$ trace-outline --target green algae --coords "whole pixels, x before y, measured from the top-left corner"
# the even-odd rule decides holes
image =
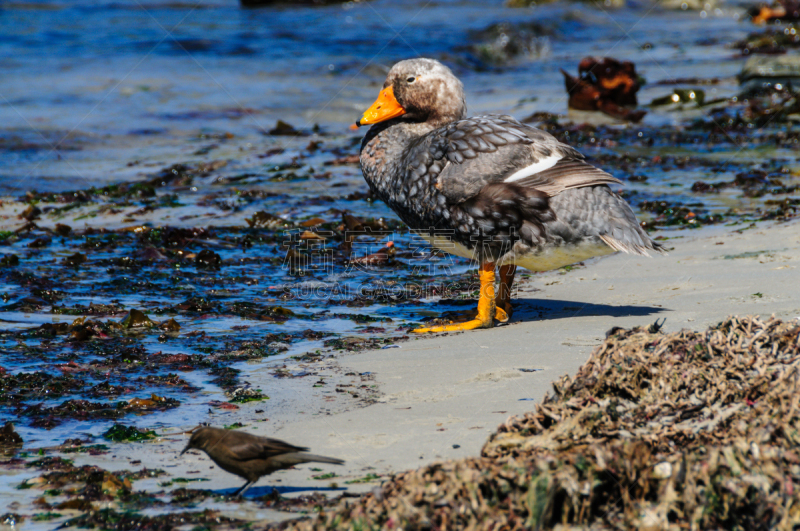
[[[157,435],[153,430],[144,430],[131,426],[126,426],[122,424],[116,423],[102,434],[104,438],[115,442],[138,442],[155,439]]]

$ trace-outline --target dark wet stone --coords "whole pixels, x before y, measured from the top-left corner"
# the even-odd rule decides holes
[[[194,296],[196,297],[191,297],[185,301],[175,306],[175,308],[183,312],[198,313],[206,313],[216,311],[220,305],[218,302],[209,300],[205,298]]]
[[[238,388],[232,391],[226,392],[226,396],[228,396],[230,402],[235,403],[244,403],[254,401],[268,400],[270,398],[263,394],[260,389]]]
[[[176,332],[180,331],[181,327],[179,323],[173,318],[170,319],[159,324],[159,328],[167,332]]]
[[[20,446],[23,444],[23,440],[21,436],[17,434],[15,430],[12,422],[7,421],[0,430],[0,446]]]
[[[86,262],[88,257],[84,254],[77,252],[64,258],[62,262],[65,265],[71,267],[77,267]]]
[[[770,28],[756,33],[752,33],[746,38],[735,43],[734,47],[740,49],[743,55],[758,54],[785,54],[788,50],[800,47],[800,29],[794,25],[778,28]]]
[[[307,134],[297,130],[290,124],[281,120],[278,120],[273,128],[266,133],[267,134],[273,136],[307,136]]]
[[[279,306],[264,306],[254,303],[242,301],[231,304],[228,310],[233,314],[244,318],[262,321],[284,321],[295,316],[294,312],[286,308]]]
[[[20,261],[18,256],[14,254],[8,255],[0,255],[0,267],[13,267],[19,265]]]
[[[135,309],[131,309],[129,312],[120,322],[123,327],[127,329],[136,328],[147,328],[155,326],[157,324],[147,317],[142,311]]]
[[[264,227],[272,229],[289,226],[289,222],[262,210],[260,210],[248,218],[244,219],[251,228],[257,228]]]
[[[751,88],[762,88],[764,81],[769,81],[773,83],[786,83],[797,80],[800,76],[800,58],[796,55],[785,55],[787,56],[765,57],[752,57],[747,60],[738,76],[741,83],[745,84],[749,81],[753,81],[756,83],[750,85]]]
[[[714,193],[719,192],[719,187],[702,181],[697,181],[691,186],[691,191],[697,193]]]
[[[49,246],[51,242],[51,239],[46,237],[39,237],[28,243],[27,248],[37,249],[42,248]]]
[[[30,221],[37,219],[41,215],[42,211],[39,207],[33,205],[29,205],[23,212],[18,215],[18,219],[24,219]]]
[[[479,69],[501,66],[508,64],[520,57],[541,55],[549,46],[549,36],[553,33],[549,28],[536,22],[514,23],[502,22],[497,24],[493,24],[482,30],[471,32],[468,38],[475,43],[467,48],[472,64]]]
[[[54,228],[54,232],[60,236],[65,237],[69,235],[72,231],[72,229],[69,225],[57,223]]]
[[[272,342],[267,345],[268,348],[276,352],[281,352],[289,350],[291,346],[289,343],[280,342]]]
[[[220,270],[222,262],[220,255],[212,251],[206,249],[201,251],[196,255],[195,264],[198,269],[207,269]]]

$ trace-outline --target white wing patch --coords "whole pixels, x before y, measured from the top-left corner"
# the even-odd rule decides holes
[[[560,155],[551,155],[535,163],[521,169],[517,171],[505,179],[504,182],[513,182],[531,176],[555,166],[563,157]]]

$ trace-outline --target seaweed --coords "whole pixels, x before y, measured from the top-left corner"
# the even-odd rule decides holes
[[[280,529],[375,528],[465,528],[474,529],[557,528],[561,529],[708,528],[770,529],[800,525],[800,492],[794,487],[800,479],[800,460],[796,452],[800,411],[796,389],[800,366],[800,325],[773,318],[731,317],[703,332],[684,330],[666,335],[649,328],[615,329],[573,377],[565,376],[553,383],[553,391],[531,412],[508,419],[486,443],[480,457],[446,461],[398,474],[358,500],[340,500],[311,519],[280,524]]]
[[[104,438],[115,442],[121,442],[128,441],[137,442],[154,439],[158,436],[153,430],[144,430],[131,426],[126,426],[122,424],[116,423],[102,434]]]

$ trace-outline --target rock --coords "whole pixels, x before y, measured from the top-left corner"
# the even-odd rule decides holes
[[[195,262],[195,266],[199,269],[207,269],[220,270],[222,264],[222,260],[219,254],[207,249],[201,251],[196,255]]]
[[[288,226],[289,222],[279,217],[273,215],[264,211],[256,211],[251,218],[244,218],[250,228],[259,228],[264,227],[274,229],[274,228]]]
[[[234,402],[243,403],[253,401],[267,400],[270,398],[263,394],[260,389],[240,388],[234,389],[236,390],[226,392],[230,402]]]
[[[502,66],[522,56],[539,56],[547,52],[549,48],[549,36],[552,32],[537,22],[530,22],[513,24],[506,22],[494,24],[482,30],[470,32],[469,38],[476,43],[466,48],[477,64],[485,66]]]
[[[46,237],[39,237],[28,243],[27,247],[34,249],[42,248],[47,246],[51,243],[51,239]]]
[[[13,267],[19,265],[20,261],[18,256],[14,254],[8,255],[0,255],[0,267]]]
[[[124,329],[137,328],[148,328],[157,325],[141,311],[136,309],[131,309],[127,315],[122,319],[121,323]]]
[[[61,224],[62,223],[57,223],[54,228],[54,232],[60,236],[65,237],[69,235],[71,233],[72,229],[69,225]]]
[[[800,32],[796,26],[788,26],[784,28],[771,28],[761,32],[751,34],[745,39],[736,42],[733,46],[741,50],[742,55],[759,54],[767,54],[774,55],[786,53],[789,49],[796,48],[800,48]]]
[[[176,332],[180,331],[181,327],[179,323],[173,318],[170,318],[169,320],[162,322],[159,326],[160,329],[169,332]]]
[[[1,429],[0,427],[0,446],[21,446],[23,443],[23,439],[15,430],[11,421],[7,421]]]
[[[265,133],[272,136],[307,136],[307,133],[304,133],[296,129],[290,124],[281,120],[278,120],[274,128]]]
[[[784,55],[786,56],[768,57],[752,57],[748,59],[739,75],[739,79],[745,90],[756,87],[763,86],[764,82],[775,84],[785,84],[790,83],[797,85],[800,80],[800,56],[796,55]]]
[[[87,261],[87,255],[77,252],[64,258],[62,262],[64,265],[77,268],[78,266]]]
[[[24,219],[30,221],[34,220],[40,216],[42,212],[41,209],[33,205],[29,205],[22,213],[18,215],[18,219]]]
[[[267,347],[271,350],[275,352],[279,352],[288,351],[291,346],[289,343],[275,341],[268,344]]]

